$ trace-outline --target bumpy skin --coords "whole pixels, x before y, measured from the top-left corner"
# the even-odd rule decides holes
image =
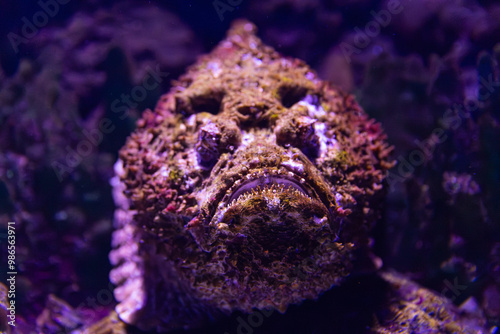
[[[116,285],[115,296],[119,303],[116,310],[122,320],[143,329],[165,330],[196,327],[218,316],[237,310],[249,312],[254,308],[275,308],[284,312],[289,305],[317,295],[342,281],[352,270],[355,251],[368,247],[367,232],[379,214],[377,210],[386,170],[392,166],[388,156],[390,149],[378,124],[367,118],[352,96],[346,95],[322,82],[308,66],[299,60],[284,58],[256,38],[253,24],[240,21],[235,24],[224,41],[189,69],[160,100],[154,111],[145,111],[135,131],[120,152],[113,181],[117,204],[111,261],[115,267],[109,276]]]

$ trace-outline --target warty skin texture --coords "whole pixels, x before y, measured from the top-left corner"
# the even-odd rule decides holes
[[[171,330],[177,328],[196,328],[213,319],[236,310],[250,312],[254,309],[276,308],[283,313],[289,305],[316,298],[319,294],[338,284],[351,272],[356,254],[369,252],[368,233],[378,216],[386,171],[393,165],[388,156],[391,150],[379,125],[365,115],[352,96],[346,95],[317,78],[316,74],[300,60],[284,58],[259,40],[251,23],[240,21],[234,24],[227,37],[209,55],[202,57],[173,86],[172,90],[161,98],[154,111],[147,110],[120,153],[115,169],[117,175],[112,181],[117,205],[111,262],[114,266],[109,278],[116,285],[115,296],[119,303],[116,310],[122,320],[143,329]]]

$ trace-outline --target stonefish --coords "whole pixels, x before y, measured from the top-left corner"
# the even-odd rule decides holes
[[[250,22],[240,21],[234,24],[227,37],[208,55],[204,56],[173,84],[171,91],[162,97],[153,111],[145,111],[135,130],[121,150],[115,168],[117,176],[112,180],[117,208],[110,259],[114,267],[109,277],[116,286],[117,312],[121,319],[142,329],[166,330],[197,327],[210,320],[237,310],[250,313],[254,309],[275,309],[284,312],[289,305],[316,298],[319,294],[340,283],[352,270],[356,255],[369,248],[368,232],[379,215],[379,206],[386,172],[392,165],[389,156],[391,150],[379,125],[365,114],[352,96],[345,94],[323,81],[302,61],[283,57],[255,37],[255,28]]]

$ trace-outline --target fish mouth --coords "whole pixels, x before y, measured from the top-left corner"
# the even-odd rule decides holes
[[[267,191],[295,191],[305,196],[310,197],[306,189],[296,181],[279,175],[271,175],[267,174],[260,177],[260,178],[248,180],[242,184],[234,190],[229,198],[228,202],[231,203],[238,200],[242,196],[248,195],[253,193]]]
[[[225,192],[222,198],[215,206],[210,225],[220,228],[227,227],[228,223],[244,219],[245,216],[265,215],[267,217],[273,217],[277,221],[284,215],[285,211],[291,212],[300,210],[300,206],[313,207],[315,212],[321,212],[321,216],[310,218],[316,221],[326,222],[330,221],[330,213],[331,203],[323,200],[316,190],[311,182],[307,182],[306,178],[283,167],[251,170],[243,177],[235,181]]]
[[[256,242],[258,238],[263,237],[262,243],[269,243],[268,238],[289,240],[288,248],[292,243],[305,244],[301,241],[293,241],[296,237],[312,240],[312,237],[303,237],[305,233],[316,235],[318,240],[338,240],[342,218],[338,214],[338,208],[332,186],[324,179],[320,171],[307,159],[298,152],[275,152],[264,148],[257,152],[241,152],[242,158],[240,163],[221,161],[214,168],[212,178],[198,196],[200,211],[186,226],[203,251],[209,251],[221,240],[231,240],[246,237]],[[328,230],[328,238],[322,234]]]
[[[334,216],[331,210],[334,206],[330,203],[324,203],[320,195],[315,189],[312,177],[307,181],[307,173],[297,174],[283,167],[276,168],[265,168],[250,170],[247,174],[235,181],[229,186],[219,203],[214,203],[215,211],[210,220],[209,227],[213,233],[201,244],[206,250],[210,250],[217,242],[222,242],[228,253],[234,254],[234,263],[251,265],[252,261],[257,261],[261,266],[278,274],[287,275],[286,269],[273,268],[280,263],[296,263],[307,257],[312,255],[325,240],[333,242],[337,240],[337,231],[333,228]]]

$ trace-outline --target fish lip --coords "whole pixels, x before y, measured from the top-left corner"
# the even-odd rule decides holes
[[[230,199],[235,200],[233,196],[239,187],[249,181],[257,179],[267,173],[292,180],[303,189],[301,193],[306,192],[309,199],[324,207],[328,223],[334,240],[338,240],[341,221],[336,211],[337,204],[329,183],[313,170],[311,165],[294,159],[294,163],[285,164],[280,161],[276,164],[258,165],[254,167],[246,166],[235,166],[215,177],[215,182],[210,186],[214,187],[221,184],[225,185],[211,194],[209,188],[204,196],[199,213],[186,227],[191,233],[202,250],[209,253],[219,234],[230,233],[226,225],[220,223],[226,212],[231,206]]]
[[[259,185],[262,190],[274,184],[284,184],[292,187],[304,194],[313,199],[319,199],[313,189],[307,189],[309,188],[305,179],[301,176],[285,168],[264,168],[260,169],[256,169],[250,170],[242,177],[234,181],[233,185],[225,190],[225,194],[218,204],[218,207],[222,205],[227,205],[242,194],[242,189],[245,194],[244,188],[250,186],[247,190],[256,189]]]
[[[208,217],[210,225],[215,224],[216,217],[242,195],[247,193],[261,185],[261,181],[264,181],[264,185],[270,185],[266,187],[261,187],[259,191],[261,191],[273,184],[272,181],[276,181],[278,185],[284,184],[288,188],[293,188],[311,200],[320,202],[328,212],[331,207],[332,203],[322,200],[327,196],[320,196],[317,185],[309,178],[310,181],[307,181],[307,173],[299,173],[295,170],[282,165],[275,167],[265,167],[250,169],[233,182],[234,183],[219,192],[218,200],[213,203],[211,213]],[[245,187],[250,185],[245,192]],[[267,177],[269,182],[265,183]]]
[[[310,191],[306,190],[304,186],[301,185],[299,181],[295,180],[288,175],[282,175],[275,173],[269,173],[263,172],[262,175],[258,176],[254,178],[248,178],[230,189],[226,194],[231,194],[225,202],[230,203],[237,199],[241,196],[256,190],[259,192],[274,185],[281,185],[287,188],[292,188],[307,196],[308,197],[312,198]],[[226,195],[223,200],[227,198]]]

